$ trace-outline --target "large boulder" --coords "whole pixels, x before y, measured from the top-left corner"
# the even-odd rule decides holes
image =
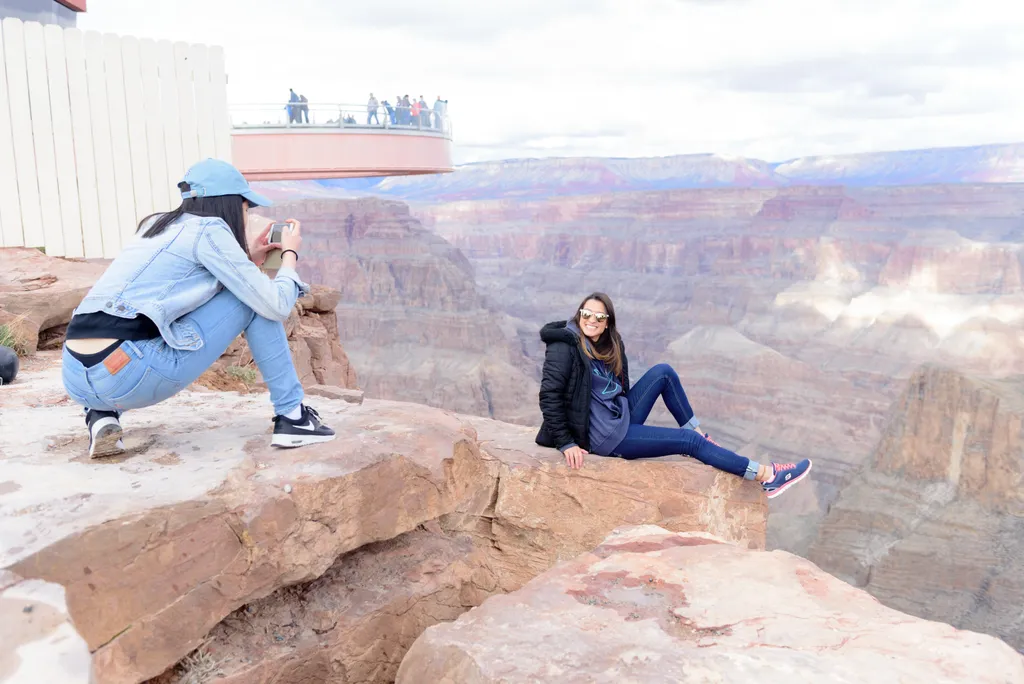
[[[37,249],[19,248],[0,248],[0,324],[14,324],[25,353],[33,355],[41,343],[47,348],[59,346],[63,338],[63,332],[74,310],[103,271],[107,262],[55,258],[47,256]]]
[[[830,576],[808,561],[781,551],[752,551],[706,534],[676,534],[650,525],[618,531],[592,552],[551,569],[512,594],[493,597],[455,621],[428,628],[408,652],[397,675],[397,683],[446,682],[453,684],[531,684],[551,682],[737,683],[902,682],[1001,684],[1024,681],[1024,658],[998,639],[911,617],[881,605],[869,595]]]

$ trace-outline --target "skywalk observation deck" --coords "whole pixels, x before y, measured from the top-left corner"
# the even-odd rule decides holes
[[[394,119],[382,106],[369,121],[367,105],[309,104],[307,115],[295,110],[289,114],[288,103],[232,106],[229,111],[231,122],[232,161],[248,179],[256,181],[313,179],[445,173],[452,171],[452,124],[447,114],[438,116],[432,110],[417,118],[400,111]]]

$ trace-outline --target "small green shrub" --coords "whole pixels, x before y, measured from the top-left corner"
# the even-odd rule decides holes
[[[233,377],[237,378],[247,385],[250,385],[257,381],[258,374],[256,369],[250,366],[243,366],[234,365],[227,367],[226,372]]]
[[[0,324],[0,346],[5,346],[13,349],[18,356],[26,356],[29,349],[26,333],[24,329],[23,322],[27,316],[22,315],[4,324]]]

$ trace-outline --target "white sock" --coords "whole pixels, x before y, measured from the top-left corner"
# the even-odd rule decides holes
[[[285,417],[289,419],[294,421],[300,419],[302,415],[301,404],[295,408],[291,411],[284,414]]]

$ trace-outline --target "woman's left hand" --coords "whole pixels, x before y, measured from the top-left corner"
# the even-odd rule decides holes
[[[251,241],[249,248],[250,258],[256,266],[262,266],[266,259],[268,252],[281,248],[281,243],[268,243],[267,239],[271,229],[271,223],[269,223],[262,232]]]

